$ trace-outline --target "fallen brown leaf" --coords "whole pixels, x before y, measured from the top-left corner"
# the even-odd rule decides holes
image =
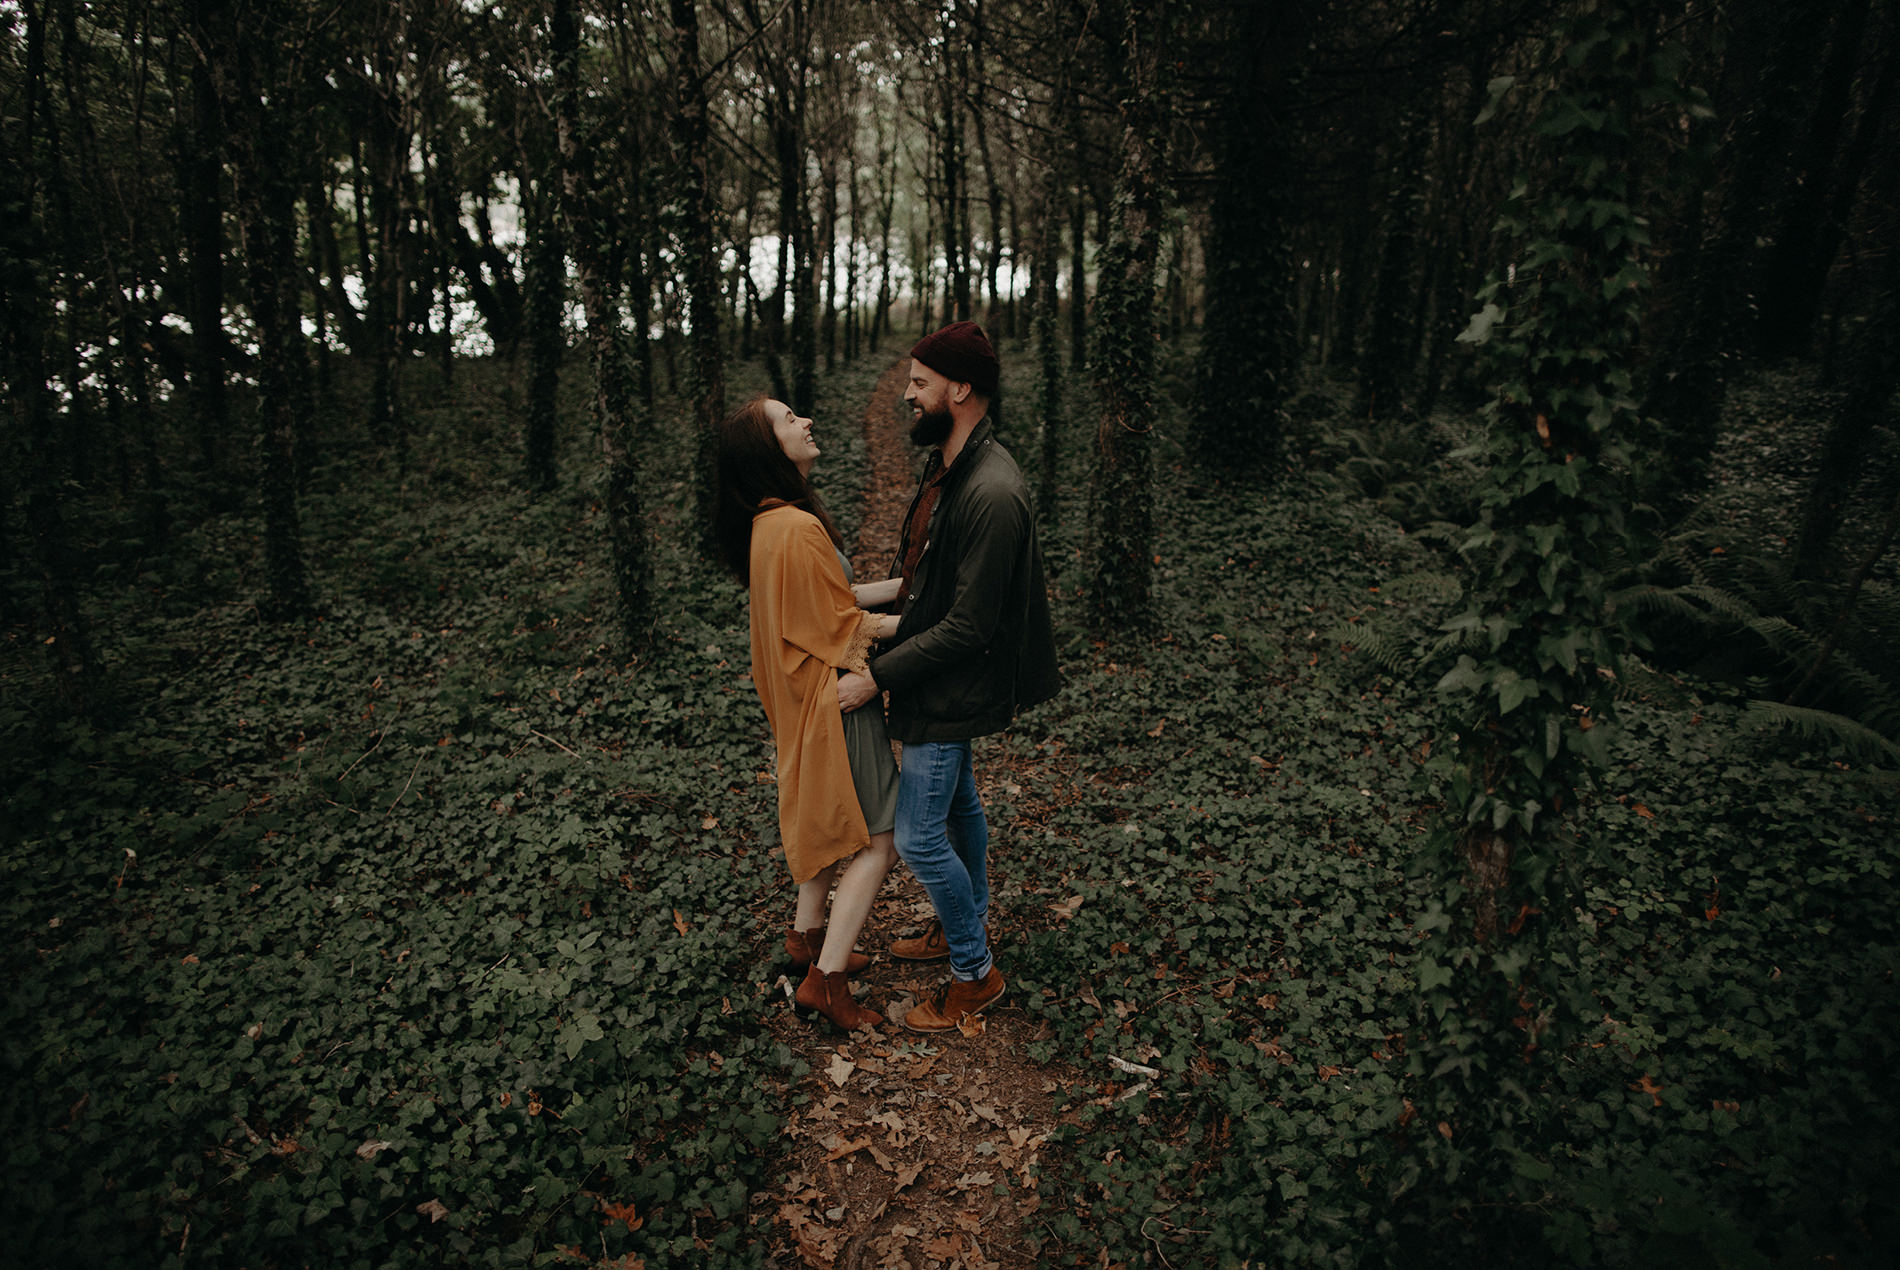
[[[856,1065],[841,1054],[834,1053],[829,1061],[827,1068],[827,1073],[837,1086],[843,1086],[851,1075],[856,1069]]]

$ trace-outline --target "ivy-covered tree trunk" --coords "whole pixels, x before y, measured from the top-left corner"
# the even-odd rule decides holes
[[[1579,937],[1571,900],[1584,860],[1570,821],[1591,767],[1604,759],[1611,727],[1611,681],[1624,643],[1604,575],[1627,542],[1628,467],[1637,461],[1623,443],[1639,419],[1633,378],[1649,284],[1639,142],[1648,104],[1665,104],[1669,128],[1701,104],[1672,81],[1675,63],[1656,45],[1646,13],[1627,0],[1583,6],[1559,26],[1553,47],[1556,68],[1533,126],[1543,151],[1504,212],[1501,228],[1515,244],[1515,282],[1497,279],[1479,294],[1485,305],[1460,339],[1481,346],[1497,388],[1490,412],[1493,451],[1480,514],[1460,545],[1468,564],[1466,610],[1447,623],[1441,693],[1451,738],[1434,760],[1448,815],[1433,842],[1442,895],[1421,926],[1431,933],[1417,969],[1428,1032],[1411,1054],[1425,1148],[1470,1202],[1497,1202],[1517,1181],[1546,1171],[1526,1154],[1536,1146],[1510,1088],[1533,1080],[1524,1067],[1589,1010],[1586,989],[1568,973]],[[1499,80],[1486,116],[1510,106],[1509,81]]]
[[[1091,623],[1100,636],[1118,639],[1137,638],[1149,628],[1152,616],[1154,365],[1155,331],[1154,277],[1159,244],[1162,202],[1152,5],[1146,0],[1126,0],[1108,37],[1119,46],[1120,165],[1114,194],[1114,216],[1100,258],[1091,372],[1101,395],[1090,496],[1095,568],[1089,591]]]
[[[558,393],[560,370],[566,351],[564,316],[566,297],[566,253],[556,196],[545,182],[532,182],[523,177],[522,184],[526,229],[525,323],[527,328],[529,361],[526,409],[526,468],[529,487],[546,493],[554,490],[557,478]]]
[[[1276,458],[1281,444],[1283,398],[1298,356],[1291,322],[1296,305],[1289,223],[1287,124],[1283,112],[1287,76],[1278,51],[1303,44],[1298,8],[1252,4],[1236,7],[1234,28],[1225,43],[1232,61],[1213,126],[1215,165],[1207,248],[1205,329],[1197,359],[1192,441],[1198,461],[1211,471],[1259,472]]]
[[[296,366],[302,338],[296,249],[294,156],[300,153],[296,59],[278,74],[275,53],[287,34],[252,31],[234,47],[227,102],[235,176],[234,197],[248,281],[248,299],[257,342],[259,447],[267,596],[264,611],[277,620],[307,613],[310,603],[297,502],[296,455],[299,408]]]
[[[1031,296],[1033,303],[1033,324],[1038,360],[1037,414],[1040,430],[1040,451],[1037,475],[1037,513],[1040,524],[1055,524],[1059,489],[1061,446],[1064,432],[1063,387],[1064,368],[1058,333],[1058,316],[1059,230],[1055,213],[1060,191],[1052,174],[1044,191],[1035,252],[1031,269]]]
[[[368,185],[374,244],[369,283],[369,336],[373,360],[371,420],[378,433],[395,441],[400,461],[406,465],[408,450],[407,422],[402,405],[402,374],[407,335],[406,301],[408,290],[401,243],[405,213],[402,185],[409,158],[409,136],[402,117],[401,86],[393,48],[376,49],[369,104]]]
[[[700,63],[697,0],[671,0],[671,14],[677,47],[675,119],[676,161],[686,284],[689,298],[690,389],[696,438],[694,468],[699,524],[711,526],[716,499],[715,479],[716,429],[725,412],[724,349],[721,337],[719,281],[714,253],[710,173],[710,143],[706,86]]]
[[[645,644],[651,621],[651,568],[640,504],[638,482],[629,444],[631,392],[606,247],[610,227],[602,223],[593,186],[594,167],[590,142],[579,114],[579,42],[574,0],[554,0],[551,12],[552,53],[555,73],[555,125],[562,176],[562,206],[579,283],[594,384],[593,416],[602,451],[604,503],[623,635],[632,648]]]

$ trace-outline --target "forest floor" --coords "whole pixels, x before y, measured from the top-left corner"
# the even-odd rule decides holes
[[[888,957],[932,912],[915,880],[896,869],[858,940],[873,961],[855,987],[888,1021],[852,1035],[795,1016],[781,943],[793,902],[776,844],[770,741],[747,670],[744,592],[707,557],[690,517],[689,431],[654,425],[641,434],[657,600],[646,644],[619,630],[592,437],[576,431],[555,492],[522,489],[512,367],[459,367],[454,389],[416,394],[409,459],[357,443],[352,378],[301,509],[319,610],[296,623],[261,619],[263,525],[254,504],[197,507],[158,545],[133,502],[100,492],[74,515],[114,710],[96,721],[59,710],[26,605],[0,624],[0,1062],[18,1097],[0,1100],[0,1219],[18,1263],[298,1265],[983,1267],[1280,1264],[1887,1265],[1900,1229],[1889,1186],[1900,1132],[1900,939],[1891,898],[1900,784],[1846,749],[1754,722],[1745,689],[1700,667],[1743,641],[1720,623],[1696,646],[1679,623],[1619,701],[1620,748],[1577,813],[1576,920],[1562,935],[1588,1008],[1527,1082],[1519,1162],[1446,1179],[1431,1153],[1482,1123],[1418,1116],[1419,922],[1431,885],[1417,867],[1438,798],[1428,758],[1446,723],[1416,658],[1462,590],[1435,523],[1467,514],[1477,479],[1455,418],[1367,429],[1347,418],[1344,387],[1314,380],[1271,488],[1215,479],[1158,432],[1154,633],[1122,642],[1087,623],[1087,387],[1056,419],[1055,510],[1040,523],[1065,689],[974,756],[991,824],[991,927],[1008,992],[967,1033],[910,1034],[901,1016],[948,971]],[[1727,607],[1766,602],[1825,398],[1786,375],[1732,393],[1719,487],[1669,558]],[[915,478],[895,349],[846,364],[819,384],[820,482],[865,578],[882,574]],[[1183,421],[1190,382],[1179,356],[1162,382],[1163,418]],[[764,365],[736,364],[733,395],[768,388]],[[569,376],[570,418],[585,418],[585,377]]]
[[[810,1069],[800,1084],[804,1104],[789,1111],[784,1131],[791,1140],[782,1187],[769,1198],[775,1216],[775,1257],[852,1270],[860,1266],[1026,1267],[1040,1264],[1028,1229],[1039,1206],[1033,1178],[1058,1119],[1054,1096],[1074,1075],[1026,1056],[1029,1042],[1047,1038],[1048,1026],[1027,1015],[1009,996],[955,1033],[926,1037],[903,1029],[903,1013],[947,975],[947,963],[908,963],[889,957],[890,942],[922,930],[934,914],[922,888],[900,861],[872,910],[858,942],[873,962],[856,980],[860,999],[886,1015],[883,1025],[846,1036],[825,1022],[807,1023],[790,1009],[791,979],[780,979],[787,1006],[772,1018],[771,1029]],[[915,485],[910,453],[897,422],[908,363],[900,360],[879,377],[861,418],[870,469],[853,563],[858,578],[882,577],[896,549],[903,515]],[[987,804],[1007,781],[1017,819],[1040,820],[1026,780],[997,756],[979,755],[976,780]],[[1003,973],[1009,975],[1007,945],[1013,915],[992,909]],[[1018,1185],[997,1185],[1007,1173]]]

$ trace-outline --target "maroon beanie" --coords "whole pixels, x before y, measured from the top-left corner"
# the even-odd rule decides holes
[[[945,327],[927,336],[912,348],[911,356],[952,381],[969,383],[975,391],[988,398],[996,397],[999,382],[1000,365],[992,344],[980,326],[970,321],[960,321]]]

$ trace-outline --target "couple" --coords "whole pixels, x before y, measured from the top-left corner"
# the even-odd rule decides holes
[[[988,412],[1001,366],[981,327],[960,321],[926,337],[914,347],[905,399],[913,410],[912,441],[934,448],[904,524],[898,557],[886,581],[853,586],[840,535],[807,481],[818,452],[807,420],[776,400],[756,399],[724,421],[719,438],[716,534],[723,559],[749,591],[753,678],[776,741],[780,834],[799,897],[786,947],[795,965],[808,970],[795,999],[848,1030],[883,1019],[854,1001],[847,979],[870,963],[852,947],[895,857],[902,857],[932,899],[938,919],[923,936],[894,943],[893,956],[923,961],[949,957],[953,979],[905,1015],[904,1026],[919,1032],[945,1031],[994,1002],[1005,989],[987,943],[987,824],[971,768],[970,740],[1006,728],[1015,710],[1049,698],[1059,686],[1041,557],[1024,482],[1011,456],[994,440]],[[889,737],[904,743],[901,774],[892,758]],[[890,693],[888,729],[880,698]]]

